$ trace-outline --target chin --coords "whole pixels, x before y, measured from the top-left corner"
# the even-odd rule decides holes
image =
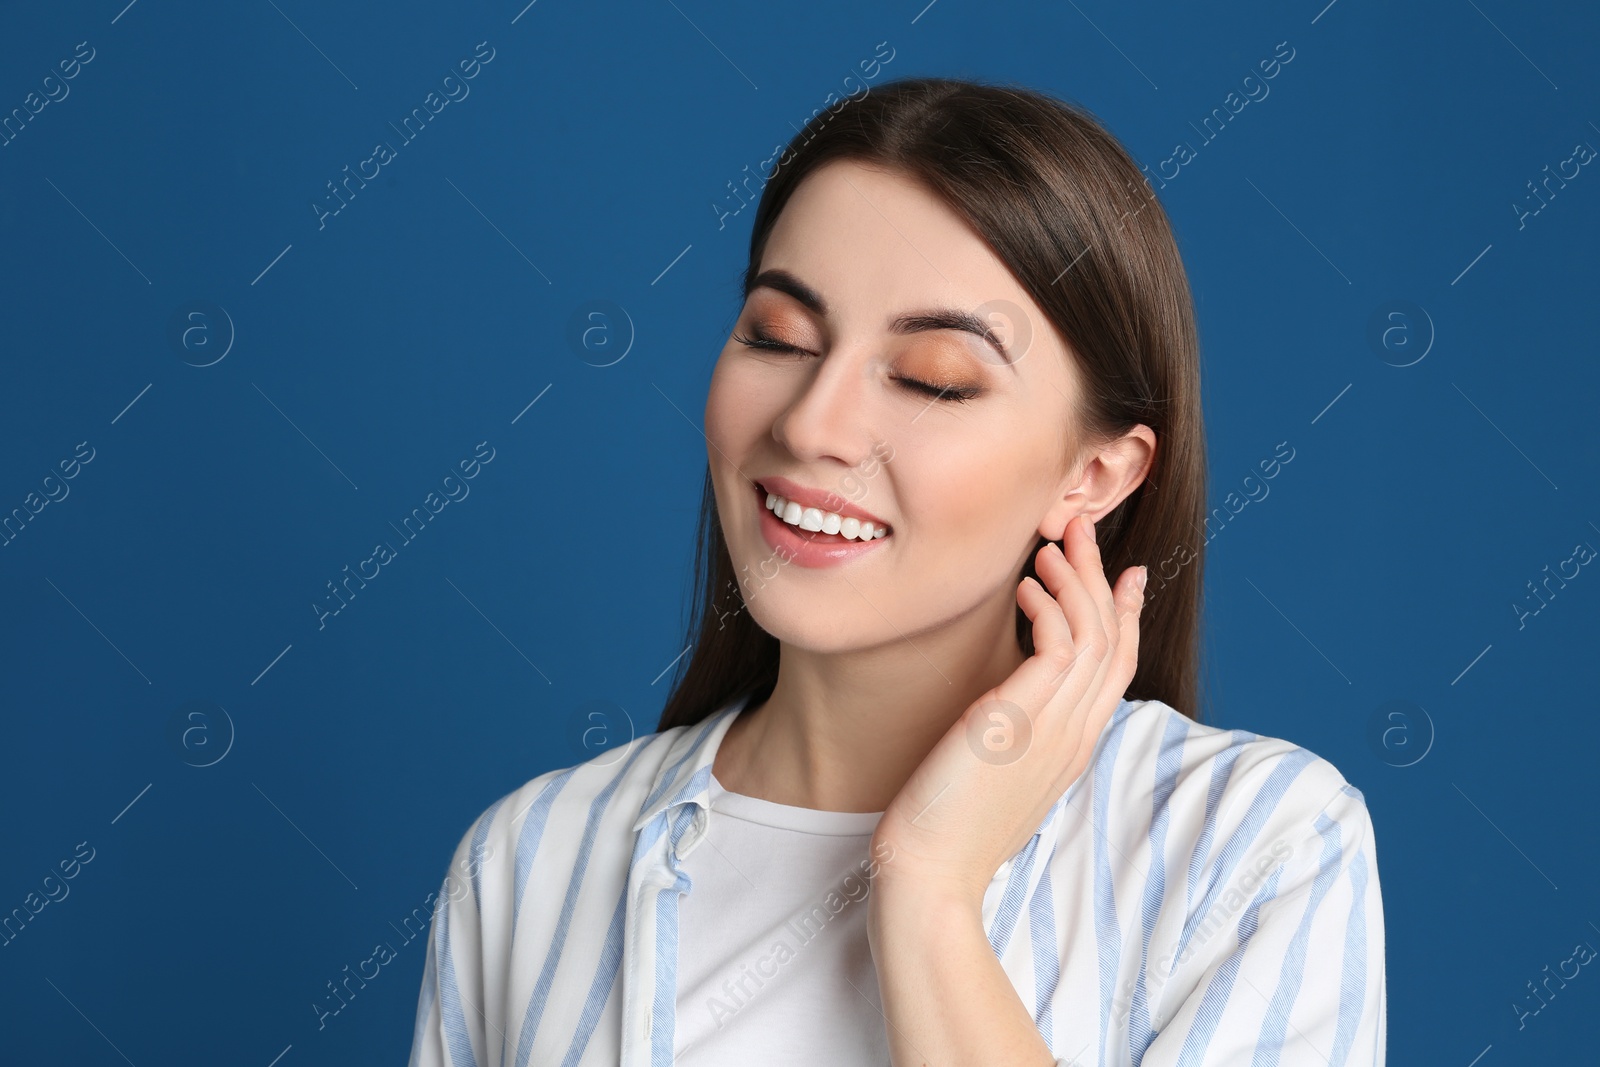
[[[859,621],[841,622],[837,611],[798,603],[799,593],[774,587],[770,582],[753,601],[747,601],[747,610],[756,625],[785,645],[820,654],[846,652],[876,644],[882,635],[863,632]],[[864,611],[876,619],[876,612],[852,596],[859,610],[845,609],[859,616]]]

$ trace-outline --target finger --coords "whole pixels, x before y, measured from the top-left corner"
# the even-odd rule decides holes
[[[1095,604],[1103,626],[1113,646],[1118,633],[1117,616],[1118,603],[1106,577],[1103,557],[1094,534],[1094,524],[1086,513],[1079,516],[1079,536],[1068,540],[1068,555]]]
[[[1025,708],[1042,708],[1056,692],[1074,653],[1069,627],[1058,600],[1038,581],[1030,577],[1022,579],[1017,594],[1018,605],[1032,622],[1034,653],[994,691],[997,697]]]
[[[1131,680],[1136,668],[1138,641],[1138,623],[1144,597],[1138,583],[1140,567],[1131,567],[1124,570],[1111,594],[1114,611],[1113,617],[1114,637],[1111,651],[1102,661],[1092,684],[1098,689],[1112,688],[1115,682],[1116,697],[1112,700],[1109,693],[1105,695],[1113,708]]]
[[[1126,615],[1141,616],[1144,603],[1144,585],[1142,571],[1147,575],[1147,568],[1132,566],[1124,570],[1114,591],[1119,629]]]
[[[1061,604],[1039,579],[1026,578],[1019,589],[1019,603],[1033,625],[1033,644],[1036,656],[1047,660],[1064,657],[1070,658],[1073,643],[1069,625]]]
[[[1123,639],[1127,631],[1129,616],[1133,616],[1135,631],[1143,602],[1143,594],[1138,580],[1141,568],[1136,566],[1124,569],[1115,586],[1107,585],[1105,603],[1109,612],[1109,631],[1112,635],[1111,649],[1102,664],[1102,669],[1096,680],[1098,685],[1108,672],[1107,668],[1121,664],[1137,651],[1123,648]]]
[[[1105,610],[1095,600],[1083,578],[1053,542],[1040,549],[1035,567],[1049,587],[1026,580],[1018,592],[1019,605],[1034,623],[1036,657],[1005,688],[1009,691],[997,694],[1028,706],[1076,708],[1087,691],[1098,690],[1123,657],[1112,656],[1120,635],[1116,608]],[[1085,517],[1076,536],[1068,531],[1069,542],[1074,536],[1087,544],[1073,547],[1083,567],[1084,548],[1091,549],[1088,564],[1114,606],[1115,598],[1107,586]],[[1088,658],[1095,669],[1079,672],[1068,685],[1062,686],[1083,659]]]
[[[1121,604],[1118,610],[1118,642],[1116,659],[1121,672],[1118,677],[1126,676],[1128,682],[1136,672],[1139,645],[1140,627],[1144,602],[1144,581],[1147,576],[1147,570],[1140,567],[1129,567],[1119,580],[1118,599]],[[1125,690],[1127,681],[1122,683]]]
[[[1107,647],[1105,653],[1099,656],[1095,672],[1090,682],[1090,691],[1098,692],[1116,660],[1119,632],[1116,595],[1107,584],[1103,557],[1097,542],[1093,520],[1086,512],[1077,517],[1078,534],[1074,535],[1069,530],[1066,544],[1075,572],[1094,604],[1106,637]]]
[[[1079,657],[1096,659],[1110,652],[1114,630],[1109,628],[1080,571],[1081,563],[1076,566],[1053,543],[1042,550],[1035,565],[1042,581],[1061,605],[1069,626],[1075,659]],[[1076,537],[1086,536],[1068,530],[1068,544]],[[1073,549],[1081,560],[1081,549]]]
[[[1124,571],[1115,590],[1111,587],[1106,575],[1103,556],[1095,539],[1093,523],[1086,513],[1079,516],[1079,535],[1075,540],[1069,535],[1068,546],[1076,570],[1094,600],[1108,639],[1108,651],[1099,664],[1092,685],[1101,687],[1114,669],[1121,666],[1127,654],[1120,649],[1123,612],[1133,610],[1132,601],[1138,599],[1138,592],[1132,588],[1130,572]]]
[[[1139,629],[1144,601],[1144,588],[1147,572],[1143,567],[1131,568],[1125,573],[1126,587],[1126,608],[1121,613],[1121,634],[1132,641],[1130,647],[1136,654],[1138,644]]]
[[[1098,694],[1098,703],[1094,715],[1107,718],[1125,693],[1136,672],[1139,641],[1139,625],[1143,595],[1139,584],[1140,568],[1131,567],[1124,570],[1115,589],[1117,636],[1113,652],[1104,659],[1093,683]]]
[[[1061,683],[1069,677],[1071,663],[1080,653],[1073,648],[1065,617],[1056,598],[1035,578],[1023,579],[1018,595],[1019,604],[1034,624],[1034,653],[1010,676],[991,692],[992,697],[1023,709],[1040,739],[1046,742],[1037,748],[1042,752],[1061,752],[1063,743],[1050,725],[1070,727],[1075,716],[1044,716],[1050,708],[1063,705],[1073,709],[1081,703],[1084,673],[1080,672],[1064,690]],[[1066,743],[1072,757],[1061,761],[1063,766],[1077,758],[1082,743],[1080,731]]]
[[[1035,640],[1035,653],[995,695],[1030,708],[1037,729],[1057,738],[1044,747],[1070,757],[1078,750],[1083,730],[1083,715],[1079,710],[1101,665],[1089,653],[1105,648],[1105,636],[1093,628],[1101,625],[1087,593],[1072,576],[1070,565],[1053,545],[1040,552],[1040,573],[1050,576],[1064,596],[1059,597],[1041,584],[1036,587],[1040,614],[1046,624],[1035,629],[1043,635]],[[1073,635],[1067,620],[1063,600],[1076,612],[1079,629],[1092,631],[1086,636]],[[1068,583],[1076,583],[1077,589],[1067,593]]]
[[[1143,593],[1138,580],[1140,568],[1132,566],[1123,572],[1115,592],[1119,605],[1117,616],[1119,632],[1115,653],[1102,662],[1089,690],[1096,694],[1085,716],[1082,731],[1077,737],[1072,759],[1063,765],[1055,783],[1058,791],[1066,788],[1086,767],[1094,746],[1124,696],[1136,672]]]

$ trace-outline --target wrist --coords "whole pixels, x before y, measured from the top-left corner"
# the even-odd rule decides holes
[[[912,936],[946,930],[954,923],[982,923],[983,892],[954,880],[901,866],[891,873],[886,867],[874,880],[869,905],[869,923],[879,931],[894,928]]]

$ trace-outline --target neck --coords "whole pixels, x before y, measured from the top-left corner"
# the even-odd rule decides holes
[[[884,645],[844,652],[821,652],[782,644],[778,679],[767,701],[741,710],[727,731],[713,763],[713,772],[725,789],[772,802],[826,811],[882,812],[933,747],[979,697],[1011,675],[1024,659],[1015,637],[1015,600],[1008,587],[1004,596],[937,628],[896,638]]]

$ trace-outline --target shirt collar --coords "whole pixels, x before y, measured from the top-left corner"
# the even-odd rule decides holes
[[[689,803],[709,810],[711,768],[722,740],[737,714],[747,706],[752,693],[730,702],[701,721],[681,730],[671,744],[633,827],[636,834],[663,812]],[[1065,808],[1097,760],[1112,726],[1132,709],[1131,703],[1124,698],[1114,713],[1112,722],[1101,732],[1088,765],[1049,809],[1033,836],[1049,835],[1062,816]]]
[[[711,768],[722,739],[739,711],[746,707],[752,694],[747,694],[680,731],[671,743],[633,826],[635,832],[642,830],[664,811],[686,804],[696,804],[703,808],[709,808]]]

